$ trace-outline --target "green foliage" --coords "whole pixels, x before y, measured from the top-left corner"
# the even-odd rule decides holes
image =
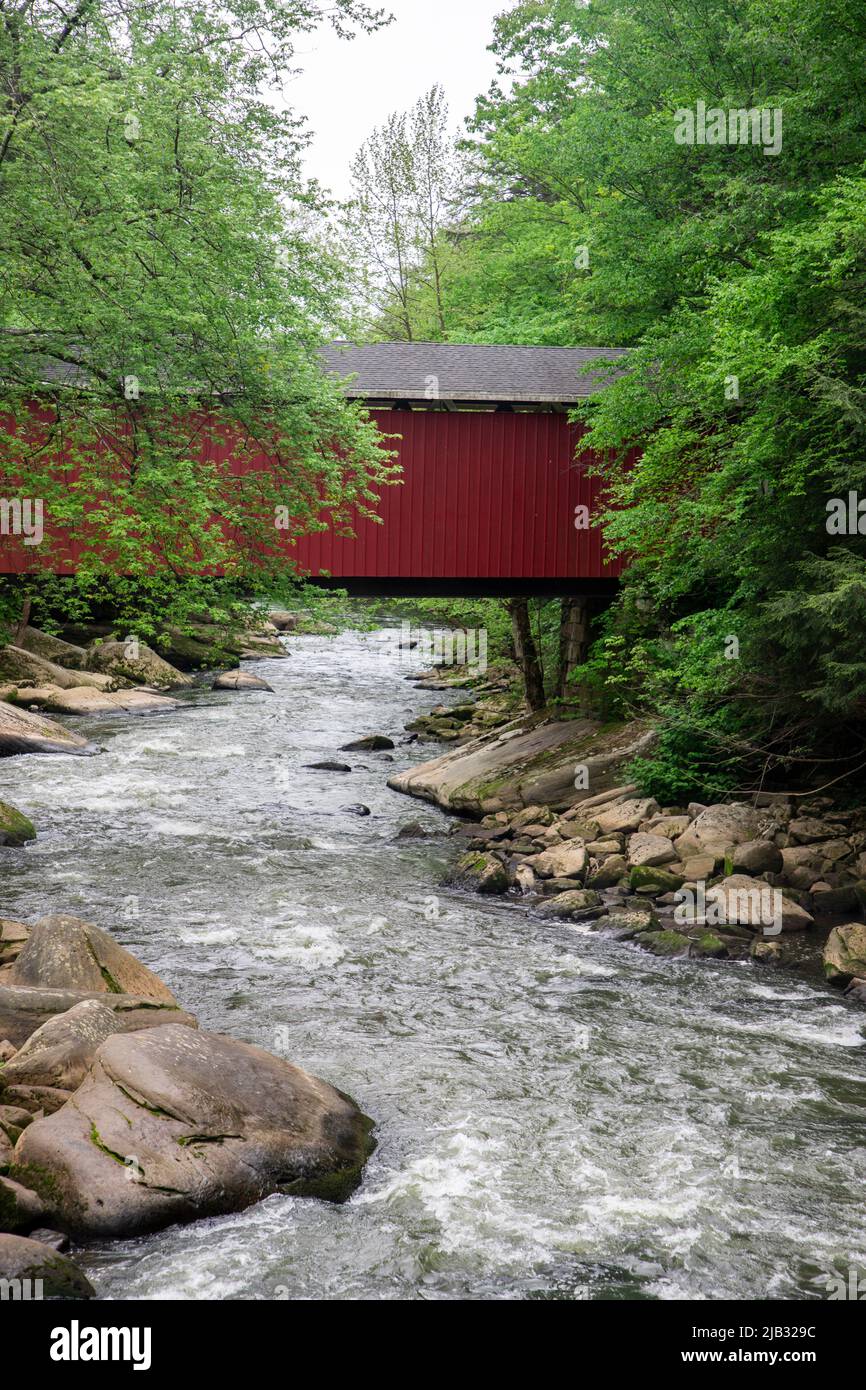
[[[603,522],[609,550],[629,560],[625,589],[577,679],[608,716],[649,712],[663,723],[660,750],[639,769],[645,785],[666,797],[792,780],[834,780],[866,759],[866,670],[863,659],[866,523],[838,536],[828,530],[828,502],[864,492],[866,423],[866,127],[861,89],[866,47],[866,14],[859,0],[745,0],[735,6],[708,7],[702,0],[587,0],[523,0],[496,20],[494,38],[501,79],[478,102],[468,141],[472,170],[469,204],[442,292],[450,339],[629,346],[628,371],[582,410],[612,502]],[[674,139],[678,112],[700,103],[726,111],[761,107],[782,112],[782,149],[770,155],[758,144],[685,144]]]
[[[325,527],[346,528],[353,507],[366,514],[391,472],[373,424],[319,368],[317,345],[333,332],[335,308],[343,293],[340,266],[324,250],[314,230],[322,200],[299,174],[306,134],[291,112],[278,113],[262,99],[263,87],[289,72],[298,36],[315,28],[326,13],[317,0],[230,0],[217,8],[192,0],[123,6],[114,0],[85,0],[70,9],[30,1],[4,9],[0,40],[0,444],[4,494],[43,498],[49,541],[26,552],[33,571],[55,564],[68,544],[75,546],[79,599],[116,575],[179,614],[198,583],[202,602],[215,572],[240,588],[272,588],[291,568],[275,541]],[[378,24],[361,0],[334,0],[327,13],[339,29]],[[130,398],[129,379],[138,381],[139,400]],[[29,405],[38,391],[41,412]]]

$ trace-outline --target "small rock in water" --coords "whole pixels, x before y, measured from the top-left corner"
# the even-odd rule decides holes
[[[398,840],[402,839],[425,838],[428,833],[419,822],[410,822],[400,827],[395,837]]]
[[[363,737],[341,746],[341,751],[379,751],[392,750],[395,746],[394,742],[386,736],[374,734]]]
[[[348,765],[334,761],[327,760],[311,764],[303,765],[306,769],[345,773],[350,773],[353,769]]]
[[[66,1234],[47,1228],[38,1228],[29,1232],[29,1238],[54,1249],[62,1253],[67,1251],[70,1247],[70,1239]]]
[[[360,803],[358,803],[341,808],[344,812],[362,817],[369,816],[371,813],[370,808]]]

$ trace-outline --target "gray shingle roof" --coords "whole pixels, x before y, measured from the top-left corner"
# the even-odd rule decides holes
[[[566,405],[580,401],[602,387],[610,369],[588,370],[595,361],[622,357],[626,349],[535,347],[505,345],[389,342],[357,345],[337,340],[319,350],[327,370],[347,379],[346,395],[364,400],[506,404]],[[34,384],[86,388],[89,381],[86,367],[38,353],[27,357],[27,371]],[[85,362],[87,353],[72,347],[67,355]]]
[[[388,342],[360,345],[336,341],[321,351],[328,369],[344,377],[356,375],[346,386],[347,395],[368,399],[442,400],[459,402],[540,403],[570,404],[590,395],[603,384],[605,371],[586,372],[595,360],[623,356],[625,349],[534,347],[502,345]]]

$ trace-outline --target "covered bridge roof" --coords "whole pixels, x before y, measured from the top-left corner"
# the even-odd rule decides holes
[[[448,401],[459,402],[568,405],[582,400],[600,388],[610,374],[608,369],[589,370],[594,362],[624,356],[625,349],[543,347],[415,342],[386,342],[358,345],[336,341],[321,351],[328,368],[343,377],[354,376],[345,386],[348,396],[370,400]]]

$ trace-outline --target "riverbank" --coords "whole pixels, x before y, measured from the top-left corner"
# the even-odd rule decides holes
[[[786,971],[764,973],[751,964],[659,959],[577,923],[544,921],[517,895],[495,898],[437,886],[457,859],[454,816],[386,789],[386,778],[429,760],[436,746],[403,742],[405,725],[455,695],[417,690],[404,659],[376,633],[290,639],[291,659],[248,666],[275,690],[241,696],[196,686],[170,712],[141,719],[118,713],[74,722],[82,736],[104,748],[98,758],[8,758],[4,794],[37,825],[37,840],[4,853],[4,914],[27,923],[53,908],[92,920],[159,975],[199,1025],[292,1060],[346,1092],[376,1121],[378,1145],[356,1194],[340,1207],[277,1194],[243,1211],[120,1241],[90,1243],[71,1252],[100,1296],[208,1298],[619,1298],[820,1297],[821,1270],[865,1263],[866,1235],[857,1185],[859,1109],[866,1097],[860,1013],[837,993]],[[391,736],[395,749],[346,754],[342,746],[372,731]],[[349,774],[315,770],[309,765],[334,759],[352,766]],[[421,823],[422,837],[399,835],[411,821]],[[363,819],[346,809],[359,802],[371,810]]]

